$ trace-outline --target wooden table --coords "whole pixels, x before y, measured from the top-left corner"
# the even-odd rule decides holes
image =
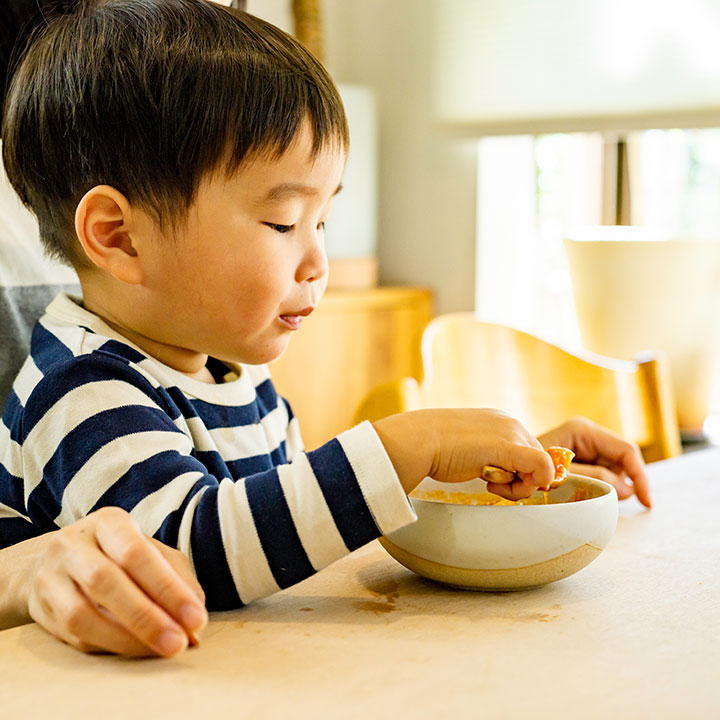
[[[1,718],[221,718],[434,718],[549,718],[720,719],[720,449],[697,452],[651,466],[655,508],[645,513],[634,499],[622,504],[618,530],[604,554],[577,575],[538,590],[507,594],[488,594],[452,590],[422,579],[397,564],[375,542],[297,586],[238,612],[214,615],[200,646],[172,660],[137,660],[84,655],[59,643],[34,624],[0,632]]]

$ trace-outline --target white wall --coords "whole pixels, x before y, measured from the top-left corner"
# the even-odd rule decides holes
[[[292,34],[293,30],[293,25],[291,8],[292,0],[247,0],[247,11],[272,23],[286,31]]]
[[[557,130],[650,127],[683,127],[685,122],[716,125],[720,116],[720,2],[716,0],[688,0],[684,2],[649,0],[442,0],[443,10],[435,29],[440,49],[438,71],[444,82],[437,90],[439,113],[450,121],[467,123],[474,132],[521,132],[555,126]]]
[[[370,84],[377,92],[380,145],[379,168],[379,228],[378,251],[382,284],[421,284],[435,290],[437,311],[469,310],[474,307],[475,223],[477,143],[450,139],[434,126],[433,116],[436,63],[434,30],[441,0],[323,0],[329,68],[337,82]],[[249,0],[248,10],[291,31],[290,0]]]

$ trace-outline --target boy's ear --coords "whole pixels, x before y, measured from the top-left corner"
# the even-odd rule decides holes
[[[123,194],[110,186],[103,185],[94,187],[85,194],[76,208],[75,219],[75,231],[86,255],[93,265],[111,274],[120,281],[130,284],[141,284],[143,277],[141,263],[133,236],[133,216],[132,207]]]

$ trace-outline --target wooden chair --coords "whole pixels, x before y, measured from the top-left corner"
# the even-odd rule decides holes
[[[427,326],[422,338],[422,360],[424,375],[422,382],[405,378],[376,387],[359,406],[354,420],[374,420],[402,411],[432,407],[496,407],[519,419],[533,433],[540,434],[576,415],[583,415],[637,443],[647,463],[680,454],[680,441],[669,369],[666,358],[659,354],[649,354],[625,361],[588,353],[573,354],[540,338],[510,327],[479,321],[471,312],[439,316]]]

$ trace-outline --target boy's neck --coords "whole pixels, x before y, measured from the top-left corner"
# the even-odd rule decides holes
[[[216,382],[212,374],[207,367],[208,356],[194,351],[165,345],[119,325],[107,318],[103,317],[103,321],[150,356],[164,364],[196,380],[210,384],[215,384]]]
[[[208,355],[189,349],[170,345],[157,341],[134,330],[114,318],[112,313],[105,310],[103,303],[95,300],[92,292],[86,292],[87,286],[81,277],[84,298],[83,303],[84,308],[99,317],[110,327],[151,357],[179,372],[199,381],[215,385],[215,379],[207,367]]]

